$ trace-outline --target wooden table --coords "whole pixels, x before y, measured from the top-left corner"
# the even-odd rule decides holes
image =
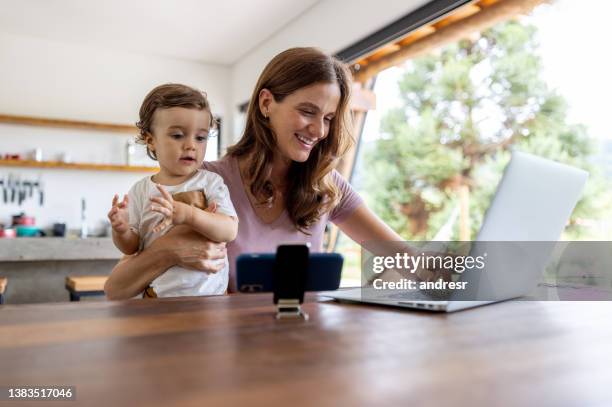
[[[565,406],[612,405],[612,302],[507,302],[446,315],[363,305],[341,304],[310,297],[304,307],[310,315],[310,321],[275,320],[270,294],[217,297],[62,304],[4,306],[0,308],[0,385],[76,385],[77,402],[63,402],[67,405],[142,405],[153,406],[188,405],[319,405],[342,406],[365,405],[456,405],[489,406],[542,405]]]

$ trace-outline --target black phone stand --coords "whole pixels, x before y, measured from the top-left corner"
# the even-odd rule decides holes
[[[274,302],[277,307],[276,319],[291,318],[301,318],[308,321],[308,315],[300,308],[303,301],[306,285],[309,255],[309,249],[307,245],[301,244],[293,244],[291,245],[280,245],[277,249],[273,273],[273,282]]]

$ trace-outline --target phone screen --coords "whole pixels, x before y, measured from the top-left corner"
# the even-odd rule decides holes
[[[298,299],[302,304],[306,283],[309,255],[309,248],[305,245],[280,245],[277,249],[273,274],[274,288],[274,303],[278,303],[278,299]]]

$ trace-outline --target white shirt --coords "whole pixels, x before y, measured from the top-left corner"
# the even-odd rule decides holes
[[[159,297],[210,295],[223,294],[227,288],[229,275],[227,257],[224,268],[216,273],[208,273],[181,268],[176,266],[169,269],[153,281],[151,285]],[[140,250],[143,250],[151,245],[153,241],[168,232],[169,228],[155,233],[152,229],[162,220],[163,215],[150,209],[152,204],[149,198],[162,195],[149,175],[134,184],[128,193],[129,199],[129,226],[140,236]],[[170,186],[162,185],[170,194],[198,190],[202,190],[206,196],[207,204],[216,203],[217,207],[216,212],[237,218],[236,212],[230,199],[228,188],[224,183],[222,177],[215,173],[204,170],[198,170],[196,174],[182,184]]]

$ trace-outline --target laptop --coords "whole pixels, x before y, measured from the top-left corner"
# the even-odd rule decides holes
[[[526,295],[535,287],[548,261],[556,242],[561,234],[580,196],[589,174],[586,171],[519,151],[514,151],[501,179],[494,197],[486,213],[480,230],[472,247],[472,252],[477,251],[479,243],[498,250],[497,262],[479,271],[470,270],[461,274],[459,281],[472,289],[467,291],[454,290],[442,300],[422,292],[413,291],[391,294],[387,291],[376,293],[372,287],[327,292],[323,294],[340,301],[361,302],[434,311],[451,312],[519,297]],[[520,256],[521,250],[529,250],[529,256]]]

